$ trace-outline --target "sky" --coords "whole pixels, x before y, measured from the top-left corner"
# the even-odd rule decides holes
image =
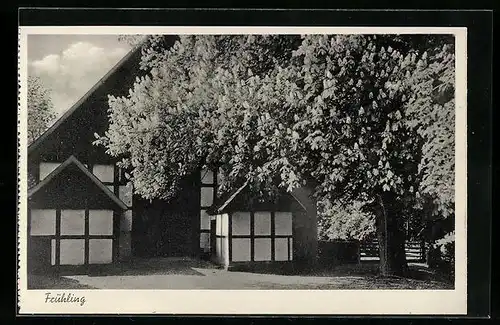
[[[49,89],[56,114],[61,115],[76,102],[125,55],[132,48],[128,43],[118,41],[118,35],[28,35],[28,75],[40,77],[45,87]]]

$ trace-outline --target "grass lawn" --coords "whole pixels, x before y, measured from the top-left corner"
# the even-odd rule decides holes
[[[364,263],[357,265],[344,265],[333,268],[313,271],[307,274],[293,275],[270,273],[240,272],[223,270],[209,263],[192,260],[176,260],[161,259],[153,260],[134,261],[134,263],[108,267],[89,274],[60,276],[28,275],[29,289],[225,289],[325,289],[329,290],[342,289],[453,289],[453,285],[428,270],[424,264],[410,264],[411,271],[410,278],[389,278],[377,276],[377,263]]]

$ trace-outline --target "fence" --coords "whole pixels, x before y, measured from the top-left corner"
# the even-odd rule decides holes
[[[425,261],[425,246],[422,241],[416,240],[406,241],[405,247],[406,255],[406,259],[409,261]],[[363,261],[375,260],[379,260],[379,249],[378,242],[375,238],[374,240],[367,240],[360,243],[360,260]]]

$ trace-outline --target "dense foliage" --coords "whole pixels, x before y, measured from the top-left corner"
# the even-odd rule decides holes
[[[454,213],[454,40],[441,35],[347,35],[263,36],[245,35],[241,36],[180,36],[172,47],[165,46],[165,36],[151,37],[143,47],[142,67],[150,74],[137,80],[128,97],[110,98],[110,129],[97,142],[105,145],[111,155],[123,158],[123,165],[129,168],[136,192],[147,198],[167,198],[174,194],[180,179],[203,166],[219,167],[224,176],[219,189],[224,191],[246,178],[258,188],[290,190],[305,184],[314,187],[315,193],[324,206],[342,205],[346,211],[334,215],[345,218],[345,224],[364,227],[346,235],[357,237],[376,226],[387,245],[397,248],[388,254],[399,255],[404,237],[389,234],[399,234],[417,209],[432,207],[432,213],[448,216]],[[331,225],[341,225],[339,220],[329,220]]]
[[[433,245],[430,247],[429,258],[428,262],[429,266],[441,272],[445,275],[449,277],[450,280],[454,280],[455,272],[455,232],[453,231],[448,233],[443,237],[435,241]]]
[[[117,39],[118,39],[119,42],[122,42],[127,44],[131,46],[135,46],[139,44],[145,40],[147,36],[138,34],[136,35],[129,35],[125,34],[123,35],[118,35]]]
[[[375,234],[375,216],[371,213],[363,209],[363,202],[358,202],[345,206],[341,204],[327,200],[320,200],[318,208],[318,231],[320,240],[333,240],[337,239],[348,240],[352,239],[359,240],[363,240]]]

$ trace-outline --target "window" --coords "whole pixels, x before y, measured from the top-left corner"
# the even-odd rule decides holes
[[[250,235],[250,213],[246,212],[236,212],[232,214],[232,234],[235,235]]]
[[[275,215],[275,231],[276,235],[292,235],[292,214],[289,212],[276,212]]]
[[[207,213],[206,210],[201,210],[200,213],[200,229],[203,230],[209,230],[210,228],[210,217]]]
[[[234,212],[231,216],[231,225],[232,233],[230,238],[232,245],[232,261],[287,261],[292,260],[292,250],[293,236],[292,221],[292,213],[288,212],[281,212],[260,211],[252,213],[246,212]]]
[[[85,243],[85,239],[61,239],[60,244],[60,265],[79,265],[84,264]]]
[[[60,165],[60,163],[48,162],[41,162],[39,168],[39,176],[40,180],[42,180],[46,177]]]
[[[288,246],[288,242],[292,240],[288,238],[275,238],[275,260],[278,261],[285,261],[289,259],[289,255],[287,254],[289,253]]]
[[[271,235],[271,213],[269,212],[255,212],[254,215],[254,231],[255,235]]]
[[[89,244],[89,264],[103,264],[112,262],[112,239],[90,239]]]
[[[119,197],[122,202],[129,207],[133,206],[132,205],[132,186],[130,182],[129,184],[125,185],[119,186]]]
[[[233,238],[232,241],[232,261],[249,261],[251,260],[250,251],[251,246],[251,242],[249,238]]]
[[[205,209],[210,207],[213,203],[215,196],[215,188],[214,184],[215,180],[215,176],[213,171],[209,169],[202,169],[200,172],[200,180],[201,184],[200,193],[200,208],[201,206],[200,215],[200,248],[206,252],[208,246],[208,252],[210,249],[210,242],[207,243],[208,234],[210,230],[210,216],[207,214]]]
[[[213,203],[214,190],[213,187],[203,187],[201,188],[200,199],[200,203],[201,207],[210,207]]]
[[[49,222],[45,223],[50,226],[43,226],[48,229],[59,228],[60,234],[56,231],[44,231],[51,234],[52,239],[51,262],[52,265],[69,265],[96,264],[108,263],[112,262],[113,256],[114,224],[114,212],[111,210],[48,210],[41,212],[34,210],[36,219],[39,221],[43,219],[51,220],[54,214],[53,225]],[[56,220],[60,220],[59,227],[57,227]],[[59,213],[60,219],[57,218],[57,213]]]
[[[202,184],[206,184],[211,185],[214,183],[214,175],[213,171],[206,169],[205,169],[201,171],[201,180]]]
[[[61,210],[61,235],[84,235],[85,231],[85,210]]]
[[[210,233],[201,233],[200,236],[200,248],[202,248],[204,252],[208,252],[210,249]]]
[[[42,236],[55,235],[56,214],[56,210],[44,209],[42,210],[36,209],[31,210],[31,220],[30,224],[31,228],[31,236]]]
[[[89,235],[113,235],[113,211],[109,210],[89,210]]]
[[[94,165],[93,168],[93,173],[101,182],[106,183],[113,183],[114,181],[114,166],[112,165]]]
[[[257,261],[269,261],[272,259],[271,244],[271,238],[255,238],[254,241],[254,260]]]

